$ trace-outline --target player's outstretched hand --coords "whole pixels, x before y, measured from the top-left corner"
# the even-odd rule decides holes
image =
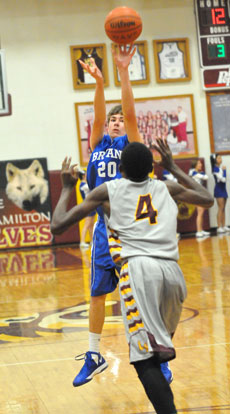
[[[102,73],[96,64],[94,58],[90,58],[90,64],[88,64],[79,59],[79,63],[81,64],[82,68],[86,70],[91,76],[97,80],[103,80],[103,76]]]
[[[71,165],[71,157],[65,157],[65,158],[62,163],[61,176],[62,186],[65,187],[74,187],[76,184],[79,177],[78,172],[77,164]]]
[[[172,153],[166,139],[164,140],[159,138],[157,139],[156,140],[156,144],[153,145],[153,147],[161,156],[161,160],[159,161],[155,161],[154,159],[154,163],[159,165],[164,168],[170,171],[174,164],[174,159],[173,161]]]
[[[130,62],[132,58],[135,53],[136,49],[136,47],[133,48],[133,44],[129,45],[120,45],[112,46],[112,53],[114,60],[115,63],[118,69],[124,69],[128,68]]]

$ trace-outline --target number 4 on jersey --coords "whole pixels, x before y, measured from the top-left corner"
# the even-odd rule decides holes
[[[146,194],[148,195],[144,195],[140,196],[137,204],[136,213],[136,220],[139,220],[148,218],[150,224],[156,224],[157,222],[157,210],[155,210],[152,204],[152,199],[150,194]]]

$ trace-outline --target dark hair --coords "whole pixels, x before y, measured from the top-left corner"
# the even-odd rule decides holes
[[[107,121],[109,124],[110,118],[114,115],[119,114],[123,114],[122,109],[122,105],[120,104],[115,106],[109,111],[109,113],[107,115]]]
[[[193,168],[193,170],[196,166],[199,160],[199,159],[195,160],[192,160],[191,164],[191,168]]]
[[[137,142],[129,143],[122,152],[120,169],[125,172],[126,176],[131,180],[136,182],[140,182],[145,180],[150,172],[152,172],[153,168],[153,157],[151,152],[144,144]]]
[[[217,154],[212,154],[210,155],[210,159],[212,171],[213,171],[216,164],[216,160],[219,154],[220,153],[215,153]]]

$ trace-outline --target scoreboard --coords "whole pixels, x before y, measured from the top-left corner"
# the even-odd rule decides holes
[[[200,58],[200,64],[202,69],[202,73],[204,89],[223,89],[230,88],[230,0],[194,0],[195,4],[195,11],[197,32]]]

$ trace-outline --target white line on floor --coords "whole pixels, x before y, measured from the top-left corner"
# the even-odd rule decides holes
[[[15,366],[22,365],[26,365],[43,363],[58,362],[66,361],[70,360],[69,361],[73,360],[74,362],[74,357],[70,357],[66,358],[52,359],[47,360],[29,361],[18,362],[16,363],[0,364],[0,368],[3,367]],[[182,347],[177,347],[176,350],[188,349],[195,348],[202,348],[216,346],[223,346],[230,345],[230,342],[223,342],[225,343],[220,343],[208,344],[198,345]],[[118,356],[125,355],[128,353],[124,352],[122,353],[114,353],[114,356]],[[111,357],[106,358],[109,360],[110,358]]]

